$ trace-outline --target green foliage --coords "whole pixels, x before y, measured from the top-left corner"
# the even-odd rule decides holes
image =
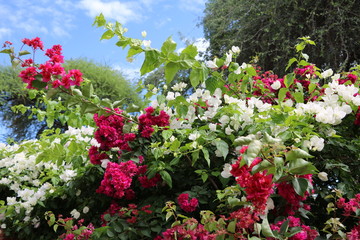
[[[78,236],[91,225],[79,227],[74,219],[83,216],[78,210],[89,205],[94,211],[84,217],[95,224],[93,239],[144,239],[153,238],[165,231],[175,239],[193,237],[196,232],[219,239],[288,239],[304,231],[316,237],[318,231],[306,226],[311,225],[331,236],[344,238],[355,225],[360,213],[358,209],[344,208],[351,213],[344,218],[340,209],[345,207],[336,203],[342,196],[340,188],[350,196],[357,192],[358,169],[352,170],[349,166],[359,167],[359,128],[356,124],[360,114],[359,67],[354,68],[351,75],[345,72],[332,77],[323,75],[316,67],[308,63],[303,48],[314,43],[306,37],[296,45],[297,56],[288,62],[288,66],[300,68],[279,79],[270,72],[262,72],[255,65],[235,63],[235,49],[225,57],[204,64],[195,59],[197,49],[191,46],[176,54],[176,45],[169,37],[159,50],[151,48],[147,42],[123,36],[126,31],[120,23],[108,23],[101,14],[93,24],[106,28],[101,40],[118,36],[118,47],[128,48],[128,58],[144,52],[145,58],[141,70],[143,75],[163,66],[165,82],[171,83],[179,70],[190,70],[189,79],[194,91],[183,97],[180,83],[165,95],[157,93],[155,86],[150,86],[145,96],[153,104],[140,116],[135,116],[130,108],[123,111],[116,108],[122,103],[98,97],[91,81],[85,81],[80,87],[56,88],[50,85],[43,91],[30,91],[32,96],[39,94],[46,110],[35,109],[31,112],[39,118],[46,117],[50,125],[56,117],[70,125],[88,125],[85,115],[99,114],[94,135],[97,142],[81,135],[90,135],[86,128],[82,134],[61,134],[59,130],[43,134],[39,140],[24,142],[20,145],[0,145],[0,175],[18,177],[21,184],[0,190],[5,193],[0,205],[6,224],[18,227],[5,229],[7,233],[31,234],[31,224],[23,218],[30,214],[28,207],[18,203],[24,194],[22,190],[36,185],[25,177],[34,166],[46,168],[40,178],[43,183],[51,183],[55,188],[45,198],[35,202],[34,214],[45,214],[45,219],[52,229],[43,229],[72,233]],[[54,101],[53,95],[59,92],[67,93],[65,102]],[[16,164],[22,154],[32,166],[24,169],[22,164]],[[323,222],[313,217],[306,204],[312,204],[314,216],[322,216]],[[72,218],[56,217],[57,213],[70,214]],[[94,166],[86,163],[90,146],[89,156]],[[18,106],[17,111],[27,111],[26,107]],[[360,195],[348,202],[354,204]],[[77,190],[86,190],[83,197]],[[62,202],[65,193],[68,200]],[[9,168],[7,161],[14,165]],[[70,176],[76,171],[77,177]],[[325,194],[334,192],[335,196]]]
[[[273,0],[267,1],[209,0],[206,4],[205,15],[201,23],[204,28],[205,37],[211,42],[209,50],[213,56],[222,55],[232,46],[239,46],[241,51],[238,62],[249,61],[255,57],[255,62],[265,69],[272,69],[282,77],[288,60],[293,56],[291,46],[295,45],[299,37],[308,36],[316,42],[316,46],[312,46],[306,49],[311,61],[322,68],[331,68],[341,71],[347,69],[354,63],[359,63],[360,56],[357,50],[360,45],[360,41],[357,35],[360,24],[358,2],[354,0],[316,1]],[[298,50],[305,46],[296,46]]]

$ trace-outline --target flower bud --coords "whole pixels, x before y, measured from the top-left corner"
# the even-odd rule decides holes
[[[326,176],[329,175],[325,172],[322,172],[318,173],[318,176],[320,180],[324,181],[328,181],[328,177]]]

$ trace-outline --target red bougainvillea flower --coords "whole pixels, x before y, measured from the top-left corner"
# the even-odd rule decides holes
[[[360,238],[360,222],[358,222],[358,225],[355,225],[352,230],[348,233],[347,234],[347,239],[350,240],[359,240]]]
[[[152,107],[147,107],[149,108],[145,108],[145,114],[140,115],[138,119],[139,121],[139,131],[142,137],[146,138],[150,138],[150,137],[154,131],[155,130],[151,127],[153,126],[157,126],[162,127],[169,126],[169,122],[170,116],[164,111],[160,111],[160,113],[158,116],[154,115],[155,109]]]
[[[191,212],[195,211],[198,205],[198,200],[197,198],[193,198],[189,200],[189,194],[185,193],[179,195],[177,201],[178,199],[178,203],[180,206],[180,208],[186,212]]]
[[[262,214],[265,210],[267,201],[271,193],[273,193],[273,189],[274,185],[272,181],[273,176],[265,171],[252,174],[251,173],[252,168],[261,162],[263,160],[260,158],[255,158],[250,166],[245,165],[240,168],[240,163],[242,159],[240,155],[236,163],[232,164],[230,173],[234,176],[238,184],[243,188],[247,195],[247,200],[251,202],[255,208],[255,211]],[[248,147],[244,147],[239,151],[244,154]]]
[[[344,209],[344,211],[343,215],[346,216],[350,216],[350,215],[355,213],[359,208],[360,210],[360,193],[355,195],[355,198],[350,199],[347,203],[345,199],[346,198],[340,198],[336,203],[338,208],[343,209]]]
[[[305,192],[303,196],[298,195],[295,191],[293,186],[292,183],[288,182],[282,182],[278,184],[276,184],[278,192],[278,194],[284,198],[286,200],[287,204],[285,210],[285,212],[289,215],[294,215],[297,210],[301,207],[307,210],[310,210],[310,206],[305,204],[300,203],[308,198],[307,197],[311,194],[309,192]],[[302,175],[298,177],[304,178],[309,180],[310,184],[312,183],[312,177],[312,174]]]
[[[295,227],[301,227],[302,231],[289,238],[289,240],[313,240],[319,235],[317,231],[314,229],[312,229],[308,226],[301,224],[301,223],[300,219],[292,216],[289,216],[288,218],[281,221],[279,221],[275,224],[271,224],[271,229],[275,231],[280,231],[281,225],[287,220],[289,220],[289,225],[288,225],[290,228]],[[268,240],[272,240],[274,238],[267,238]]]
[[[21,41],[26,45],[30,46],[31,47],[35,50],[37,49],[44,50],[43,47],[43,42],[39,39],[41,38],[38,37],[31,39],[32,40],[25,38]]]
[[[102,193],[111,197],[117,198],[121,198],[125,196],[126,190],[130,188],[132,181],[132,177],[136,175],[138,168],[136,164],[131,161],[126,162],[121,162],[120,164],[109,162],[105,171],[104,177],[99,188],[95,191],[98,193]]]

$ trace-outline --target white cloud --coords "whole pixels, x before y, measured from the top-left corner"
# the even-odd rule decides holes
[[[7,28],[0,28],[0,39],[1,41],[5,39],[6,37],[10,35],[11,31],[11,29]]]
[[[168,23],[172,21],[172,20],[171,18],[167,18],[165,19],[159,19],[159,20],[155,22],[155,27],[157,28],[161,28]]]
[[[210,42],[204,38],[197,38],[193,44],[196,46],[199,52],[205,52],[210,45]]]
[[[132,68],[127,67],[123,67],[119,65],[113,65],[113,69],[118,71],[122,73],[124,76],[126,78],[130,80],[136,80],[140,78],[140,72],[139,68],[134,67]]]
[[[179,3],[179,4],[181,8],[182,9],[193,12],[198,13],[202,12],[204,8],[206,0],[180,0]]]
[[[4,5],[0,4],[0,28],[10,26],[13,32],[21,32],[29,34],[50,34],[57,37],[70,36],[68,31],[75,26],[72,23],[74,16],[73,12],[74,8],[74,3],[70,9],[70,1],[62,0],[58,0],[53,3],[53,2],[46,0],[42,0],[36,3],[29,1],[15,0],[9,4]]]
[[[141,15],[138,14],[139,8],[138,2],[124,2],[116,1],[104,2],[100,0],[81,0],[79,3],[80,8],[86,9],[88,16],[94,17],[102,13],[107,18],[115,19],[116,20],[123,24],[132,21],[138,21],[142,19]],[[149,2],[148,0],[144,2]]]

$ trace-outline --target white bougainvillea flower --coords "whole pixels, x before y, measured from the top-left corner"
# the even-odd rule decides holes
[[[175,91],[181,91],[188,86],[187,85],[187,84],[183,82],[179,82],[181,83],[177,83],[171,88]]]
[[[323,78],[327,78],[332,76],[333,74],[333,70],[331,69],[327,69],[329,70],[325,70],[325,71],[321,73],[321,77]]]
[[[319,179],[323,181],[328,181],[328,174],[325,172],[319,172],[318,175]]]
[[[88,213],[89,211],[89,207],[85,206],[82,211],[84,214]]]
[[[147,35],[147,32],[146,31],[142,31],[141,34],[144,39]]]
[[[226,52],[226,58],[224,64],[224,66],[229,66],[230,62],[231,64],[232,59],[232,55],[233,55],[231,51],[230,50],[227,54]]]
[[[206,61],[205,63],[207,67],[213,69],[217,69],[218,67],[216,63],[217,58],[216,58],[212,61]]]
[[[227,163],[226,163],[223,168],[223,172],[222,170],[221,175],[223,178],[228,178],[232,176],[233,175],[229,172],[233,169],[232,168],[231,164]]]
[[[225,129],[225,133],[228,135],[231,135],[234,130],[229,127],[231,126],[229,126]]]
[[[69,213],[71,214],[73,218],[78,219],[80,216],[80,212],[79,212],[75,209],[74,209]]]
[[[176,97],[180,96],[180,93],[179,92],[173,93],[175,92],[168,92],[166,98],[167,101],[174,100],[175,100]]]
[[[149,48],[151,44],[151,40],[143,40],[143,42],[142,42],[144,46],[144,47]]]
[[[272,89],[277,90],[281,87],[281,85],[280,81],[276,80],[271,86]]]
[[[237,46],[232,46],[231,50],[233,53],[234,54],[239,54],[240,52],[240,48]]]
[[[324,147],[324,139],[317,136],[314,136],[309,140],[304,141],[304,145],[309,149],[313,151],[322,151]]]
[[[216,129],[217,125],[213,123],[210,123],[209,125],[209,129],[212,131],[216,131]]]
[[[99,160],[101,161],[101,167],[105,169],[107,168],[107,164],[111,161],[108,159]]]
[[[198,132],[194,132],[196,133],[192,133],[189,135],[189,139],[194,141],[198,138],[200,137],[200,133]]]

